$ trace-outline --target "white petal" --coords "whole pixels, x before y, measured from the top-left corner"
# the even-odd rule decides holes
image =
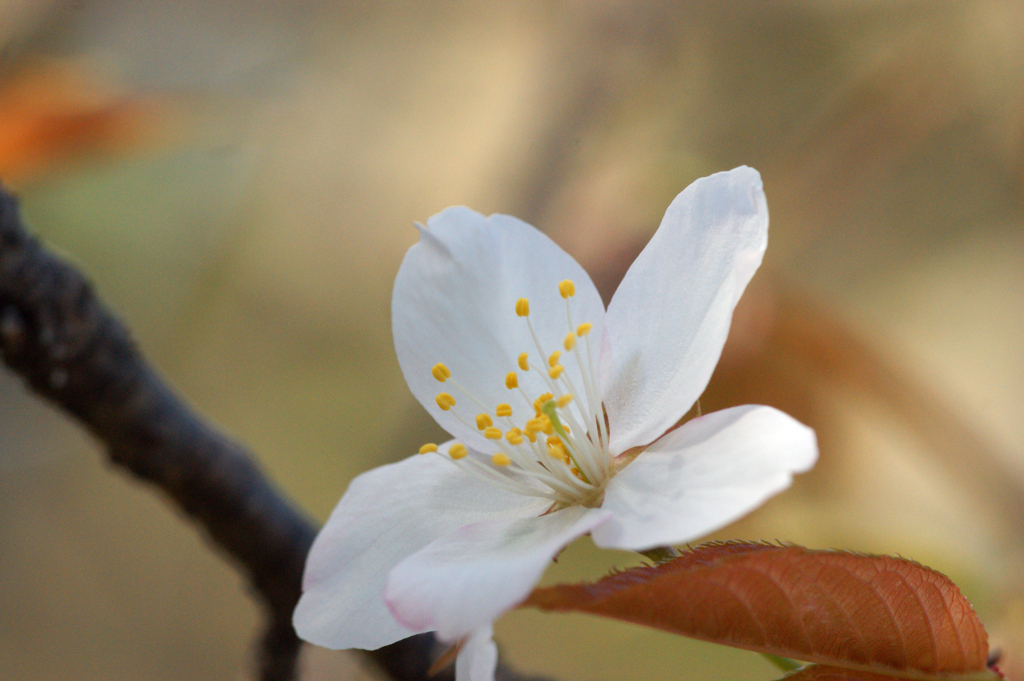
[[[498,654],[497,647],[493,640],[493,628],[489,625],[473,632],[463,644],[456,659],[455,672],[456,681],[493,681],[497,664]]]
[[[610,520],[592,532],[594,542],[602,547],[639,550],[688,542],[724,526],[754,509],[770,497],[788,487],[794,473],[810,470],[817,458],[816,438],[813,431],[782,412],[770,407],[747,405],[716,412],[694,419],[666,435],[641,454],[609,482],[602,507],[614,514]]]
[[[355,478],[316,539],[307,560],[303,583],[303,594],[292,619],[300,638],[328,648],[377,648],[426,629],[411,630],[394,621],[382,598],[386,575],[391,568],[442,535],[465,524],[508,517],[531,517],[543,512],[550,503],[505,492],[490,485],[435,454],[419,455],[369,471]]]
[[[734,307],[761,260],[767,244],[768,212],[759,174],[751,168],[743,167],[698,180],[678,195],[669,207],[656,234],[630,268],[609,305],[605,323],[610,356],[602,359],[602,394],[610,422],[612,451],[617,453],[653,441],[684,415],[703,391],[720,356],[730,325]]]
[[[585,271],[546,236],[518,219],[501,215],[483,216],[463,207],[454,207],[432,217],[421,231],[420,241],[408,250],[395,281],[392,303],[392,327],[399,364],[414,395],[446,430],[469,446],[487,452],[495,451],[472,425],[478,412],[493,412],[498,403],[511,403],[515,415],[533,415],[532,399],[548,390],[540,376],[533,372],[527,375],[517,369],[517,356],[526,351],[533,365],[547,368],[546,360],[537,352],[525,320],[517,316],[514,308],[518,297],[529,298],[530,318],[547,354],[559,349],[569,329],[565,301],[559,294],[558,283],[566,278],[575,282],[576,294],[572,300],[574,324],[593,323],[595,337],[600,338],[604,310],[601,299]],[[465,427],[451,411],[442,411],[434,401],[439,392],[448,392],[457,400],[455,409],[472,427]],[[519,392],[506,389],[505,378],[509,371],[518,371],[520,384],[532,401],[528,405]],[[454,379],[441,384],[432,377],[431,369],[438,362],[446,363]],[[566,374],[583,390],[577,366],[564,360]],[[476,404],[454,385],[456,381],[473,393],[480,403]]]
[[[529,593],[555,555],[572,540],[591,530],[609,517],[607,511],[576,506],[538,517],[479,523],[465,526],[446,535],[399,564],[389,576],[385,590],[385,600],[397,619],[413,630],[435,630],[441,640],[454,641],[492,622],[501,614],[523,600]]]

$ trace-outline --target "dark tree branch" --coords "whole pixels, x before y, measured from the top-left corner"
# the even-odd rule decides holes
[[[291,612],[298,598],[305,555],[317,529],[298,513],[262,474],[244,448],[213,429],[189,409],[142,356],[126,330],[95,295],[89,282],[73,267],[49,252],[23,229],[15,200],[0,190],[0,350],[7,365],[36,392],[75,417],[105,445],[111,460],[132,474],[157,486],[206,530],[213,541],[235,559],[267,607],[270,621],[260,656],[261,678],[268,680],[292,679],[300,644],[290,625]]]
[[[269,622],[260,646],[259,664],[261,680],[283,681],[295,678],[300,643],[291,627],[291,615],[299,596],[304,559],[317,530],[260,471],[245,448],[214,429],[189,408],[146,361],[125,328],[96,296],[89,282],[75,268],[44,248],[23,226],[16,201],[0,187],[0,351],[7,366],[22,377],[34,391],[73,416],[105,446],[112,462],[160,489],[207,532],[212,541],[232,557],[268,609]],[[426,681],[428,669],[442,648],[431,634],[423,634],[367,654],[395,681]],[[523,678],[503,667],[498,678],[510,681]]]

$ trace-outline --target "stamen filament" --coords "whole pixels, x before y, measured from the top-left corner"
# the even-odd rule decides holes
[[[597,393],[596,386],[590,385],[588,388],[588,401],[590,405],[597,405],[597,412],[592,412],[591,416],[596,420],[598,440],[598,444],[602,449],[606,449],[609,444],[608,432],[604,414],[603,405],[597,397]],[[594,370],[592,347],[590,343],[589,328],[588,333],[584,336],[586,349],[588,374],[589,377],[597,376]],[[589,378],[584,381],[591,383]]]
[[[475,423],[471,423],[460,415],[456,410],[450,410],[450,412],[458,421],[471,430],[479,430]]]
[[[483,411],[489,411],[488,405],[486,405],[474,395],[464,387],[454,378],[447,379],[469,399],[473,402]]]
[[[470,472],[484,478],[490,483],[512,493],[543,498],[555,501],[561,501],[560,495],[525,484],[501,474],[472,456],[468,456],[458,461],[447,459],[455,465],[472,467]]]
[[[551,469],[546,468],[536,457],[532,457],[517,447],[509,447],[501,446],[500,450],[520,467],[517,472],[525,477],[533,479],[561,493],[570,499],[576,498],[580,494],[585,492],[593,486],[582,487],[578,479],[572,478],[575,484],[571,484],[566,476],[554,474]]]
[[[592,379],[596,376],[590,344],[589,335],[593,325],[587,321],[576,327],[576,335],[585,339],[587,360],[585,366],[577,343],[573,345],[573,352],[581,371],[589,414],[584,415],[589,427],[596,420],[597,446],[603,451],[607,446],[607,435],[604,422],[603,407]],[[566,299],[566,312],[568,325],[571,330],[574,326],[569,301]]]
[[[542,358],[548,356],[544,351],[530,319],[526,318],[528,328],[535,345],[539,353]],[[552,393],[559,392],[552,380],[553,377],[549,376],[547,372],[534,367],[531,365],[529,366],[542,376]]]
[[[593,491],[593,485],[572,475],[566,466],[551,466],[544,463],[548,456],[546,443],[543,439],[534,437],[529,443],[522,443],[522,446],[511,449],[503,447],[503,451],[512,455],[519,465],[536,475],[538,479],[546,484],[558,483],[558,487],[572,498]]]

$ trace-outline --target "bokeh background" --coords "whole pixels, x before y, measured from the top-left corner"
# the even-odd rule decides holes
[[[517,215],[545,230],[589,269],[607,297],[675,194],[697,177],[745,163],[762,171],[772,217],[769,254],[737,312],[729,346],[702,402],[705,410],[755,401],[777,405],[819,429],[821,463],[785,493],[715,538],[774,539],[912,557],[950,575],[971,599],[1010,663],[1024,641],[1024,6],[1016,0],[955,2],[797,1],[379,3],[275,0],[228,1],[0,0],[0,177],[20,195],[27,219],[44,239],[83,267],[171,381],[209,418],[255,449],[265,470],[309,515],[323,521],[352,477],[440,435],[406,390],[393,355],[389,326],[390,287],[403,253],[417,239],[413,224],[452,204]],[[0,679],[242,679],[251,677],[251,652],[260,614],[235,570],[163,498],[106,464],[94,441],[0,370]],[[515,612],[496,627],[503,656],[519,668],[563,679],[772,679],[779,675],[758,656],[591,618]],[[567,550],[547,580],[592,576],[635,562],[628,554],[598,552],[585,539]],[[305,650],[304,679],[368,678],[374,673],[352,653]]]

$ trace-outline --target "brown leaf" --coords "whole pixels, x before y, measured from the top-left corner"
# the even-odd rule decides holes
[[[881,672],[951,674],[985,671],[988,648],[986,632],[968,602],[948,578],[909,560],[836,551],[813,551],[802,547],[734,542],[702,545],[660,566],[636,568],[612,575],[592,584],[559,585],[535,590],[523,604],[546,610],[587,612],[632,622],[708,641],[829,665]]]
[[[812,664],[785,676],[782,681],[904,681],[908,678],[923,678],[919,675],[903,676],[895,676],[887,674],[879,674],[866,671],[824,665]],[[970,673],[965,675],[948,676],[944,675],[937,678],[946,679],[956,678],[962,681],[966,679],[974,679],[990,681],[997,681],[1002,677],[994,671],[986,671]]]
[[[900,678],[891,676],[822,665],[810,665],[798,671],[786,676],[784,681],[892,681]]]
[[[901,677],[867,672],[822,665],[810,665],[798,671],[784,677],[785,681],[900,681]]]

